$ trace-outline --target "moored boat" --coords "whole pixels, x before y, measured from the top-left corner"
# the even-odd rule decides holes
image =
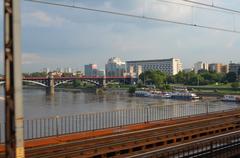
[[[151,95],[151,93],[147,91],[136,91],[135,94],[135,96],[140,97],[150,97]]]
[[[174,92],[173,94],[172,92],[171,98],[174,99],[178,99],[189,100],[193,100],[200,99],[200,97],[198,97],[195,93],[187,92]]]
[[[224,96],[222,100],[222,101],[231,102],[240,102],[240,95],[224,95]]]
[[[169,92],[153,91],[136,91],[135,94],[135,96],[140,97],[147,97],[163,99],[174,99],[191,100],[195,100],[200,99],[195,93],[187,92]]]

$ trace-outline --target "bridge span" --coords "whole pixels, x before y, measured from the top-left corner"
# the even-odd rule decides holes
[[[37,139],[30,139],[25,142],[26,152],[26,157],[29,158],[105,158],[123,158],[127,157],[134,158],[156,157],[163,158],[181,158],[194,157],[198,158],[207,157],[211,158],[214,157],[232,157],[240,154],[240,109],[233,109],[231,110],[200,114],[164,120],[158,120],[146,122],[96,130],[90,130],[83,132],[66,134],[39,138]],[[4,158],[4,145],[0,145],[0,158]],[[39,126],[39,130],[45,127]]]
[[[93,84],[97,86],[96,87],[100,88],[101,87],[105,87],[108,83],[113,81],[117,82],[130,84],[137,81],[137,78],[118,76],[114,76],[116,77],[110,76],[94,77],[90,76],[74,77],[54,77],[50,75],[51,76],[45,77],[23,77],[23,82],[38,85],[47,88],[52,95],[54,92],[54,88],[60,85],[78,80],[88,82]],[[5,84],[5,80],[4,78],[0,78],[0,85],[3,84]]]

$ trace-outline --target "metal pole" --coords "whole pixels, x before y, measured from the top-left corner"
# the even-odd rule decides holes
[[[24,150],[23,127],[23,122],[22,87],[22,83],[21,60],[21,51],[20,44],[21,46],[20,37],[20,6],[21,0],[4,0],[4,41],[5,63],[5,78],[6,82],[5,89],[5,119],[6,123],[5,132],[5,138],[6,158],[25,158]]]

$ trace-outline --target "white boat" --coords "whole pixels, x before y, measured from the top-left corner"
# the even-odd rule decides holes
[[[174,99],[178,99],[189,100],[193,100],[200,99],[200,97],[198,97],[195,93],[187,92],[174,92],[173,94],[172,92],[171,98]]]
[[[224,95],[224,96],[222,100],[222,101],[231,102],[240,102],[240,95]]]
[[[138,97],[150,97],[151,95],[151,93],[147,91],[135,91],[135,95]]]

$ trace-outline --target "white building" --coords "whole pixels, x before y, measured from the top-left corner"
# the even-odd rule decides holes
[[[182,71],[182,64],[180,60],[180,59],[171,58],[169,59],[165,59],[153,60],[149,60],[131,61],[127,61],[127,71],[129,72],[133,70],[139,75],[139,73],[141,73],[145,71],[156,70],[158,70],[165,73],[169,75],[174,75],[178,73],[180,71]]]
[[[68,67],[64,69],[64,73],[72,73],[72,71],[73,73],[72,68]]]
[[[194,69],[195,73],[198,73],[200,69],[201,70],[207,70],[208,72],[208,67],[209,67],[207,63],[200,61],[194,64]]]
[[[63,71],[64,73],[63,68],[58,68],[57,67],[56,72],[60,72],[63,73]]]
[[[48,74],[50,71],[50,69],[48,68],[43,68],[43,71],[41,72],[44,72]]]
[[[123,76],[126,71],[126,63],[119,58],[117,57],[112,57],[114,58],[110,58],[105,66],[105,72],[106,76],[116,77],[117,76]]]

